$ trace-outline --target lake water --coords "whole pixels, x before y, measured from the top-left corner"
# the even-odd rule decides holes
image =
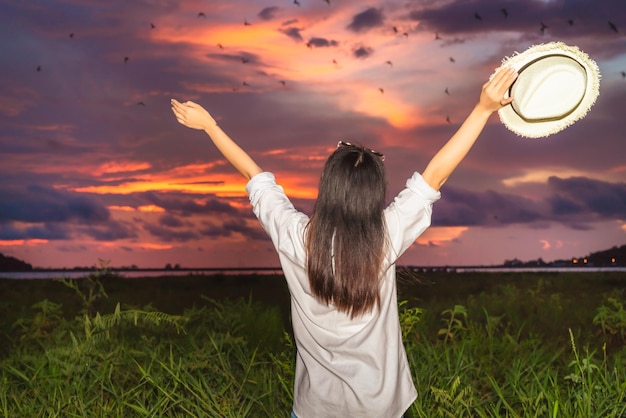
[[[281,268],[243,269],[227,268],[229,269],[165,270],[124,270],[114,272],[126,278],[163,277],[196,275],[201,276],[210,276],[220,274],[232,275],[251,274],[265,275],[272,274],[282,274]],[[413,269],[429,270],[434,269],[442,271],[454,271],[458,273],[470,272],[493,273],[528,272],[534,272],[538,273],[549,272],[626,272],[626,267],[590,267],[583,267],[514,268],[498,267],[424,267],[418,268],[414,267]],[[72,279],[81,278],[94,273],[89,271],[34,271],[30,272],[0,272],[0,278],[7,279],[44,279],[63,278]]]
[[[113,272],[127,278],[164,277],[196,275],[197,276],[227,275],[256,274],[261,275],[278,274],[282,274],[282,270],[278,268],[248,269],[232,269],[228,269],[168,270],[123,270]],[[58,278],[75,279],[84,277],[96,273],[92,271],[71,271],[42,271],[20,272],[0,272],[0,278],[9,279],[53,279]]]

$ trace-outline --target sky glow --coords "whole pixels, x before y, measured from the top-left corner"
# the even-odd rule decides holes
[[[256,267],[279,265],[277,255],[251,212],[245,192],[245,180],[225,162],[204,134],[178,125],[169,108],[169,98],[198,101],[208,109],[228,134],[243,146],[264,169],[274,172],[299,210],[311,213],[322,165],[339,140],[358,142],[385,153],[391,200],[414,171],[422,171],[432,155],[452,135],[477,101],[481,86],[505,57],[539,43],[558,41],[577,46],[598,63],[602,75],[599,99],[586,117],[565,130],[546,139],[522,139],[504,128],[495,114],[470,154],[442,189],[442,198],[434,207],[433,225],[400,260],[403,265],[497,265],[507,260],[568,259],[626,243],[626,2],[612,0],[516,1],[510,0],[362,1],[284,0],[188,1],[52,0],[43,2],[2,2],[0,11],[0,155],[0,251],[40,267],[93,266],[106,259],[111,266]]]

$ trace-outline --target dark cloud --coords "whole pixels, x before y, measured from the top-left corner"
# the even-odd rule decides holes
[[[251,239],[258,240],[269,240],[267,233],[261,228],[260,224],[254,223],[253,227],[248,226],[246,223],[232,221],[224,223],[224,227],[230,230],[230,231],[239,233]]]
[[[526,2],[503,2],[499,0],[490,0],[474,1],[456,0],[442,5],[438,2],[425,5],[416,4],[408,15],[409,19],[419,22],[420,27],[440,34],[444,39],[454,34],[469,34],[492,30],[517,31],[530,38],[551,40],[558,39],[577,38],[583,35],[598,35],[611,36],[611,30],[608,24],[608,20],[621,21],[626,17],[626,8],[619,2],[608,0],[587,1],[545,2],[536,1]],[[546,27],[541,31],[542,24]]]
[[[299,20],[295,18],[294,19],[290,19],[281,23],[282,26],[289,26],[294,24],[298,22]]]
[[[239,214],[239,211],[228,203],[227,201],[223,201],[216,198],[209,198],[205,203],[200,204],[192,197],[188,195],[166,194],[162,194],[155,192],[147,192],[138,194],[143,201],[160,207],[164,209],[168,212],[174,212],[184,216],[189,216],[193,214]],[[202,196],[202,198],[207,199],[207,196]]]
[[[171,228],[179,228],[188,225],[180,220],[179,218],[170,214],[165,214],[160,217],[159,220],[160,225],[165,226]]]
[[[446,197],[436,204],[436,208],[433,212],[433,225],[440,226],[467,226],[490,225],[520,223],[527,223],[545,219],[547,214],[542,213],[536,202],[518,196],[491,191],[481,192],[474,192],[446,186],[444,193]]]
[[[626,183],[615,184],[582,177],[575,177],[564,179],[552,176],[548,180],[548,187],[554,195],[549,199],[554,215],[564,215],[581,214],[589,217],[594,216],[605,218],[626,219]]]
[[[310,47],[335,47],[339,45],[337,41],[333,40],[329,40],[324,38],[313,37],[307,42],[307,46]]]
[[[218,57],[223,60],[228,61],[236,62],[241,64],[244,60],[246,64],[252,64],[261,62],[260,57],[256,54],[251,53],[243,51],[237,54],[215,54],[212,56]]]
[[[300,42],[304,41],[304,39],[300,33],[301,29],[294,27],[288,27],[283,29],[279,29],[280,32],[286,35],[292,39],[296,41],[300,41]]]
[[[354,16],[351,23],[346,28],[356,33],[368,31],[373,28],[379,27],[384,24],[384,16],[381,10],[372,7]]]
[[[590,229],[590,222],[611,219],[621,220],[626,218],[626,183],[610,183],[582,177],[566,178],[550,177],[548,181],[549,196],[542,200],[529,199],[519,196],[492,191],[476,192],[450,187],[444,188],[445,199],[437,203],[433,215],[433,226],[485,226],[505,224],[539,224],[543,222],[558,222],[566,225],[573,229],[582,230]]]
[[[33,225],[22,228],[17,227],[15,224],[0,224],[0,240],[25,240],[38,239],[51,241],[72,239],[78,236],[87,236],[97,241],[113,241],[121,239],[136,238],[138,234],[134,225],[109,219],[105,222],[94,224],[78,224],[70,222],[50,222],[39,225]]]
[[[79,227],[77,231],[78,232],[89,236],[97,241],[112,241],[137,237],[137,230],[135,225],[130,223],[111,220],[104,225],[92,225]]]
[[[57,223],[46,223],[42,225],[36,225],[23,228],[18,228],[11,224],[0,224],[0,240],[15,240],[32,239],[55,240],[61,240],[70,238],[67,228],[65,228]]]
[[[33,185],[25,188],[6,188],[0,191],[1,198],[0,203],[0,223],[15,221],[36,223],[43,222],[67,222],[71,221],[81,223],[97,223],[109,221],[110,212],[99,200],[93,197],[79,193],[65,191],[37,185]]]
[[[274,19],[280,8],[275,6],[270,6],[272,7],[267,7],[263,9],[258,13],[258,17],[262,20],[266,21]]]
[[[192,229],[174,229],[153,224],[149,223],[145,223],[143,226],[144,230],[148,232],[152,235],[159,238],[165,242],[185,242],[191,240],[195,240],[201,237],[200,236],[199,233]]]
[[[269,240],[267,233],[262,229],[258,223],[253,223],[252,228],[245,223],[240,221],[228,221],[218,225],[210,223],[205,223],[205,226],[199,231],[202,236],[215,238],[224,237],[228,237],[235,233],[239,233],[245,237],[254,240],[261,240],[265,241]]]
[[[354,56],[361,59],[366,58],[372,55],[374,51],[372,47],[361,46],[356,48],[352,51]]]

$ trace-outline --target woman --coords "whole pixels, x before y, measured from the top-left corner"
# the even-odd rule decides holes
[[[500,69],[483,87],[479,101],[459,129],[431,160],[421,175],[417,172],[407,181],[406,186],[388,207],[384,208],[386,180],[382,153],[341,141],[326,162],[321,176],[318,197],[311,217],[296,211],[271,173],[263,171],[217,124],[207,111],[197,103],[172,101],[172,110],[180,123],[191,128],[204,130],[227,160],[249,180],[246,187],[255,214],[275,245],[291,296],[292,323],[297,352],[292,416],[300,418],[319,417],[401,417],[417,396],[410,372],[399,325],[394,262],[430,224],[433,203],[440,198],[439,189],[472,147],[492,113],[514,100],[503,96],[518,75],[512,68]]]

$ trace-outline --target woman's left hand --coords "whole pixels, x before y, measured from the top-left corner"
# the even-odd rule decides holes
[[[514,98],[512,97],[504,98],[504,94],[510,87],[518,76],[518,73],[512,68],[508,67],[499,69],[493,77],[483,85],[479,101],[479,106],[490,112],[496,111],[512,102]]]

